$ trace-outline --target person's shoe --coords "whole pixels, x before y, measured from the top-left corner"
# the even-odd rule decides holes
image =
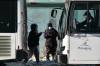
[[[39,63],[41,61],[36,61],[36,63]]]
[[[40,61],[36,61],[37,64],[41,65],[41,62]]]

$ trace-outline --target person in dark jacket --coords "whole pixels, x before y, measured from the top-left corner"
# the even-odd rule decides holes
[[[45,44],[46,48],[46,59],[49,60],[50,60],[49,57],[50,53],[52,56],[53,60],[54,60],[56,52],[57,44],[56,37],[59,36],[58,33],[53,27],[51,23],[48,23],[48,27],[45,31],[44,36],[46,40]]]
[[[34,55],[36,59],[37,64],[39,61],[39,52],[38,48],[39,44],[39,37],[41,36],[42,32],[38,33],[37,28],[38,27],[37,24],[32,24],[31,27],[31,31],[29,32],[28,41],[28,45],[30,53],[29,58],[31,58],[34,53]]]

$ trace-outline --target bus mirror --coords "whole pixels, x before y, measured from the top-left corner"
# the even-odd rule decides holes
[[[54,8],[51,12],[51,17],[55,18],[57,14],[57,10],[55,9]]]

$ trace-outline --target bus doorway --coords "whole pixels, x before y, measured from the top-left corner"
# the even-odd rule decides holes
[[[28,5],[27,10],[27,20],[28,30],[27,28],[29,34],[30,29],[30,25],[34,23],[36,23],[38,26],[38,32],[43,32],[41,37],[40,38],[39,45],[40,43],[39,47],[40,55],[40,60],[46,60],[45,53],[46,55],[45,47],[45,43],[44,34],[46,27],[47,29],[47,24],[50,22],[52,22],[54,27],[58,30],[57,27],[57,25],[59,22],[60,17],[62,12],[59,10],[58,9],[56,17],[53,18],[51,15],[51,13],[54,8],[58,8],[63,6],[63,4],[55,3],[54,4],[48,3],[39,3],[35,4],[33,3],[32,5],[32,3]],[[33,59],[34,61],[34,56]]]

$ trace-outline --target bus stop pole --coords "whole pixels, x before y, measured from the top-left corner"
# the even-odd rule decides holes
[[[26,0],[20,0],[21,13],[22,25],[23,29],[22,27],[22,48],[23,50],[27,50],[27,11]]]

